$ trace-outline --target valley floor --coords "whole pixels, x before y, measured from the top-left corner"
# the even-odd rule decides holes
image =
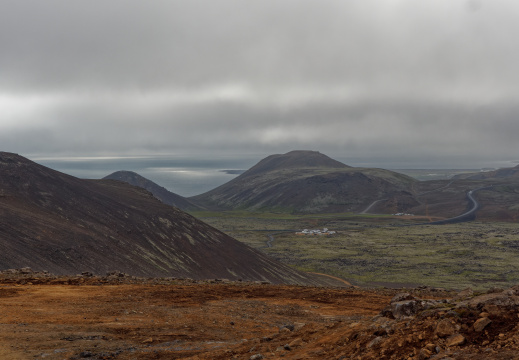
[[[519,250],[519,223],[482,222],[476,221],[457,224],[435,225],[422,225],[423,218],[399,216],[365,216],[341,214],[306,215],[248,214],[222,213],[215,216],[199,216],[202,220],[246,244],[264,252],[275,259],[304,271],[328,274],[348,281],[355,285],[364,286],[412,287],[422,285],[460,290],[469,287],[483,291],[496,286],[506,288],[519,283],[519,264],[516,260]],[[332,236],[303,236],[295,233],[304,229],[324,229],[336,231]]]

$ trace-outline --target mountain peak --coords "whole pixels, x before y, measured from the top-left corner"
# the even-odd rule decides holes
[[[346,165],[323,154],[317,151],[299,150],[295,150],[284,154],[277,154],[269,156],[261,161],[250,169],[247,173],[249,174],[254,174],[271,171],[290,168],[337,168],[339,169],[350,168],[350,166]]]

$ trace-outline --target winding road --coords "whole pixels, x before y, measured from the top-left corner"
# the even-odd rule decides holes
[[[474,193],[480,190],[490,189],[494,185],[489,185],[491,186],[482,187],[468,191],[466,195],[469,202],[470,209],[464,213],[460,215],[450,218],[442,220],[425,223],[413,224],[414,225],[422,225],[426,224],[431,225],[438,225],[452,223],[457,223],[462,222],[471,221],[475,219],[476,212],[479,210],[480,206],[479,202],[474,198]],[[360,214],[367,214],[371,208],[379,202],[383,201],[388,199],[380,199],[371,203],[364,211],[360,212]],[[449,187],[454,181],[452,181],[444,186],[436,189],[419,194],[416,196],[421,196],[435,191],[442,190]]]
[[[432,222],[425,224],[434,225],[438,225],[451,223],[455,223],[471,221],[475,219],[476,213],[480,206],[479,202],[475,199],[474,194],[476,191],[488,189],[492,188],[494,186],[487,186],[468,191],[467,198],[472,206],[469,210],[462,214],[451,218]]]

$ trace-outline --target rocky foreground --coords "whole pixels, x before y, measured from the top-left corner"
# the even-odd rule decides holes
[[[60,277],[23,269],[0,272],[0,359],[46,358],[50,359],[278,359],[519,359],[519,286],[508,289],[493,289],[481,295],[468,289],[459,293],[425,287],[410,289],[349,289],[272,285],[266,283],[232,282],[227,280],[149,279],[131,277],[117,271],[100,277],[88,273],[70,277]]]

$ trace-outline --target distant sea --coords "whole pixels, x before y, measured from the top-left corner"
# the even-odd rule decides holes
[[[116,171],[121,170],[133,171],[177,194],[187,197],[197,195],[213,189],[231,180],[254,165],[267,155],[247,154],[245,155],[222,156],[211,158],[204,158],[200,156],[159,156],[111,157],[53,157],[45,158],[41,157],[27,156],[31,160],[53,169],[79,178],[90,179],[100,179]],[[369,162],[364,162],[360,159],[344,159],[336,156],[336,159],[349,165],[359,167],[377,167],[387,169],[401,169],[396,171],[423,180],[447,179],[459,173],[476,172],[482,170],[477,165],[468,169],[457,170],[453,167],[448,170],[441,170],[441,166],[433,166],[431,170],[423,169],[417,164],[406,164],[406,169],[402,168],[403,163],[390,163],[380,159],[373,159]],[[494,168],[514,166],[518,163],[506,162],[492,164]]]
[[[156,156],[152,157],[92,157],[58,158],[29,158],[34,161],[49,168],[83,179],[100,179],[116,171],[122,170],[133,171],[177,194],[187,197],[197,195],[213,189],[231,180],[258,162],[257,158],[248,159],[229,157],[224,157],[209,160],[197,158],[165,156]]]

